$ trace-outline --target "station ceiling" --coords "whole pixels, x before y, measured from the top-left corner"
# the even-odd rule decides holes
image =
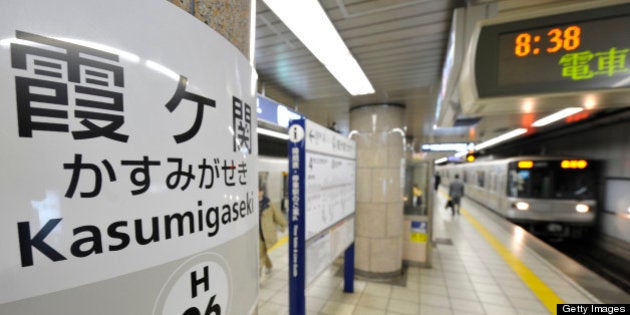
[[[304,113],[311,119],[323,125],[329,125],[334,121],[342,131],[349,131],[349,108],[357,105],[377,103],[397,103],[406,105],[406,119],[407,135],[415,140],[416,144],[431,142],[482,141],[535,118],[517,113],[505,113],[480,120],[473,132],[467,127],[433,129],[435,119],[436,93],[440,86],[440,79],[446,51],[453,11],[456,7],[491,4],[495,3],[499,15],[518,11],[560,6],[569,2],[574,3],[581,1],[563,0],[370,0],[319,0],[325,11],[372,84],[376,93],[364,96],[352,97],[261,0],[257,4],[257,12],[255,65],[259,75],[260,89],[267,96]]]

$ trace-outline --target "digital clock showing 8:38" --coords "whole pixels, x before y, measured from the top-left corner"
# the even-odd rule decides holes
[[[549,53],[554,53],[562,51],[571,51],[579,48],[581,41],[581,27],[577,25],[571,25],[564,28],[555,27],[548,30],[541,31],[546,35],[539,35],[528,32],[519,33],[514,40],[514,54],[518,57],[525,57],[531,54],[535,55]]]
[[[512,21],[501,24],[489,24],[482,28],[476,50],[475,73],[478,92],[480,97],[519,95],[606,89],[630,87],[630,3],[619,5],[541,17],[528,20]]]
[[[604,80],[612,85],[616,84],[615,79],[625,79],[630,72],[630,64],[628,60],[628,53],[630,49],[630,16],[621,17],[558,25],[507,33],[499,35],[499,61],[498,84],[502,86],[531,82],[573,81],[577,82],[594,80],[599,81]]]

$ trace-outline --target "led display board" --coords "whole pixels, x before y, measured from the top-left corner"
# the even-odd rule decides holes
[[[630,65],[627,60],[630,49],[630,34],[627,30],[630,23],[630,4],[619,5],[509,22],[484,26],[481,30],[476,52],[475,65],[475,75],[479,98],[489,97],[596,90],[630,87]]]

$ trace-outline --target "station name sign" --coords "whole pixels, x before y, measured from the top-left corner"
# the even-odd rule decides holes
[[[69,0],[62,4],[45,1],[7,1],[0,4],[0,101],[2,107],[0,141],[4,150],[0,155],[0,252],[0,314],[72,313],[88,313],[85,308],[107,309],[109,313],[182,314],[188,309],[204,309],[208,302],[225,314],[244,314],[256,306],[257,290],[242,289],[241,304],[229,305],[234,285],[256,282],[256,248],[249,254],[242,252],[243,244],[254,244],[258,236],[256,101],[254,88],[257,75],[248,60],[226,39],[172,3],[142,0],[130,2],[116,0],[103,3]],[[113,286],[134,292],[134,296],[120,296]],[[148,10],[151,14],[136,14]]]

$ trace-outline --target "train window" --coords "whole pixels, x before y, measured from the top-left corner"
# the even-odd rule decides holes
[[[478,171],[477,174],[477,183],[479,187],[484,187],[485,185],[485,171]]]
[[[510,170],[508,194],[513,197],[527,198],[556,199],[591,199],[595,197],[594,191],[595,183],[595,179],[592,169],[562,169],[559,164],[554,163],[550,163],[542,167],[535,167],[531,169]]]
[[[463,174],[463,183],[468,183],[468,171],[464,171]]]

